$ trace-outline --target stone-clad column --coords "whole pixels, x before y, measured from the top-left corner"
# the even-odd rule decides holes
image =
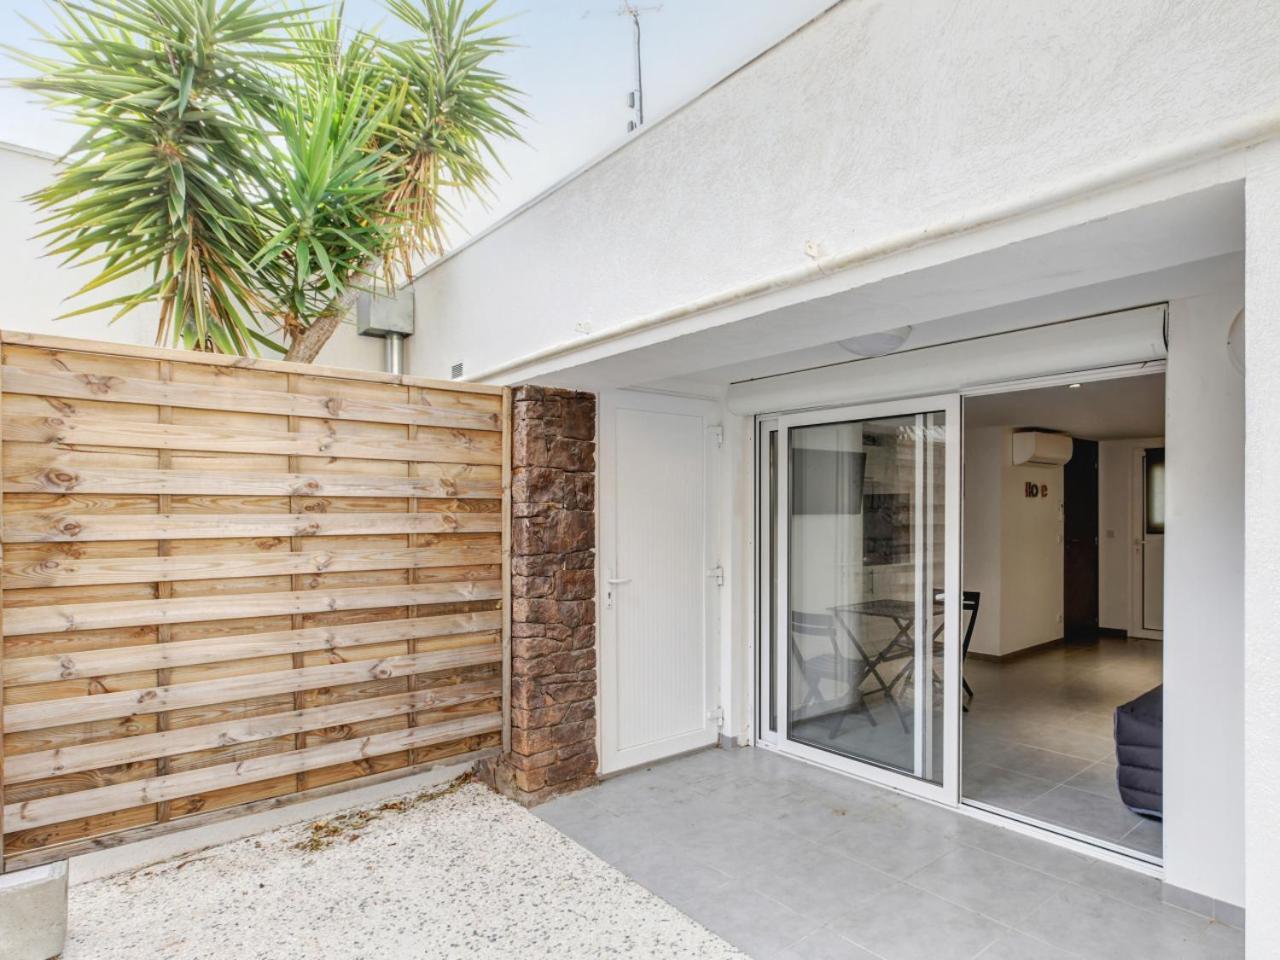
[[[595,398],[591,394],[527,386],[513,392],[512,511],[512,751],[483,772],[504,794],[531,805],[595,782],[597,763],[595,735],[596,660],[595,551]]]

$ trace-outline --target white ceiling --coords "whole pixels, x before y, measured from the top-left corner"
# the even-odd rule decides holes
[[[1164,400],[1165,377],[1163,373],[1083,383],[1074,390],[1066,385],[966,398],[963,419],[967,429],[983,427],[1036,427],[1094,440],[1163,437],[1165,406]]]

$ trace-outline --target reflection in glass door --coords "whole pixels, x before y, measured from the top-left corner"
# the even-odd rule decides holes
[[[948,399],[780,417],[775,460],[778,465],[776,636],[786,640],[778,644],[779,712],[785,714],[784,749],[883,779],[907,778],[923,792],[954,783],[954,749],[948,749],[948,732],[957,729],[947,710],[956,703],[948,679],[958,675],[952,662],[955,584],[958,579],[958,521],[957,404]]]

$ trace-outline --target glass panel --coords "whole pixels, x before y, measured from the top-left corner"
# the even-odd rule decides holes
[[[944,582],[945,414],[933,413],[795,427],[789,431],[788,575],[789,579],[788,718],[791,739],[841,756],[874,763],[939,784],[942,773],[943,614],[940,591]]]
[[[1165,525],[1165,448],[1148,448],[1145,452],[1145,494],[1146,518],[1145,526],[1147,534],[1163,534]]]

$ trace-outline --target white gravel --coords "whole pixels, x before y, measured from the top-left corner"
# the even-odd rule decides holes
[[[64,960],[254,958],[396,960],[403,958],[595,958],[599,957],[744,958],[740,952],[522,808],[475,783],[438,796],[418,795],[402,809],[369,808],[320,822],[339,831],[319,849],[306,849],[315,832],[306,824],[285,827],[133,872],[74,886],[70,893],[70,929]]]

